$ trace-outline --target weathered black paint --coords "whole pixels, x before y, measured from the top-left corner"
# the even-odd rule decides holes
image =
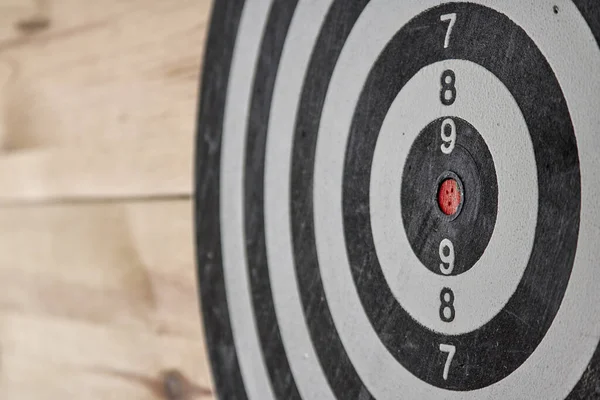
[[[300,398],[287,358],[276,317],[270,281],[269,266],[267,261],[264,222],[264,177],[267,131],[275,81],[285,41],[280,39],[286,37],[298,0],[275,0],[271,5],[262,40],[255,72],[246,131],[244,182],[244,227],[248,273],[255,317],[264,360],[276,398],[295,400]]]
[[[220,399],[246,400],[247,396],[241,374],[233,338],[223,273],[220,223],[219,216],[221,143],[226,95],[233,52],[244,0],[229,0],[215,3],[211,19],[211,26],[206,44],[198,113],[198,128],[195,153],[195,193],[194,210],[198,284],[200,289],[200,300],[204,322],[204,329],[216,392]]]
[[[523,363],[540,343],[557,313],[569,280],[577,245],[581,194],[578,152],[569,112],[559,84],[549,64],[526,32],[504,15],[489,8],[469,3],[455,3],[432,8],[412,19],[392,38],[373,66],[356,107],[347,147],[344,176],[343,200],[346,246],[352,272],[364,309],[380,339],[392,355],[413,374],[433,385],[454,390],[472,390],[490,385],[506,377]],[[472,61],[486,68],[501,80],[515,99],[525,119],[533,145],[537,169],[539,201],[534,244],[527,267],[517,289],[503,309],[489,322],[473,332],[450,336],[431,331],[414,320],[395,299],[383,276],[372,237],[370,217],[369,186],[373,153],[383,120],[393,100],[409,79],[423,67],[445,59],[459,59]],[[452,45],[445,50],[442,45],[447,27],[439,23],[440,15],[455,12],[462,16],[455,24]],[[440,343],[456,345],[456,354],[447,380],[443,380],[441,372],[447,356],[438,349]]]
[[[404,228],[413,251],[426,268],[437,274],[444,275],[440,270],[439,244],[444,239],[448,239],[453,243],[455,255],[454,269],[450,275],[458,275],[470,269],[480,258],[488,244],[494,229],[496,219],[498,190],[494,163],[486,143],[474,127],[463,119],[453,116],[449,116],[455,123],[457,135],[455,147],[450,154],[445,154],[440,149],[441,142],[440,135],[442,123],[447,117],[439,118],[427,125],[413,142],[402,172],[402,186],[400,198]],[[462,206],[455,218],[443,214],[439,208],[437,197],[440,178],[447,171],[453,172],[459,177],[463,187]]]
[[[200,100],[195,172],[195,213],[199,284],[206,336],[217,392],[220,399],[247,399],[233,342],[222,268],[219,210],[220,148],[225,100],[231,62],[240,17],[244,0],[224,0],[215,3],[207,42]],[[325,300],[314,245],[314,234],[312,224],[312,165],[320,114],[327,86],[340,51],[350,30],[366,1],[348,3],[338,0],[330,11],[314,51],[304,88],[303,98],[297,121],[292,174],[292,199],[300,197],[306,200],[292,203],[292,219],[296,265],[305,313],[315,347],[330,384],[338,398],[372,398],[360,380],[349,360],[339,339]],[[569,399],[582,399],[595,398],[599,394],[600,346],[593,356],[583,376],[570,395]],[[534,314],[546,304],[551,304],[549,314],[560,304],[561,290],[548,293],[543,281],[533,279],[524,282],[530,299],[537,307],[532,307],[528,314]],[[587,21],[596,38],[600,43],[600,7],[596,0],[573,0]],[[496,58],[499,63],[515,59],[514,49],[501,55],[493,45],[491,49],[477,49],[484,54],[483,50],[489,50],[489,55],[483,56],[484,62]],[[444,361],[443,357],[428,359],[424,356],[415,361],[427,368],[434,362],[437,376]],[[520,89],[521,95],[533,85],[548,85],[546,81],[531,80]],[[381,321],[393,326],[397,321],[383,309]],[[437,23],[437,41],[443,40],[443,24]],[[543,110],[551,119],[562,119],[564,115]],[[551,208],[552,212],[566,199],[558,196]],[[413,45],[419,52],[429,50],[417,42]],[[554,171],[555,165],[549,163],[538,167]],[[498,36],[499,42],[511,33],[510,29]],[[469,362],[469,373],[480,367]],[[467,22],[474,25],[481,23],[474,17]],[[272,40],[284,42],[286,37],[282,35]],[[534,105],[525,92],[524,102]],[[415,332],[409,332],[406,343],[411,341]],[[277,65],[273,62],[271,74],[276,74]],[[576,245],[570,245],[568,253],[573,254]],[[381,287],[374,286],[370,290],[381,291]],[[412,52],[402,53],[398,56],[406,57]],[[562,156],[558,159],[569,163]],[[511,68],[509,64],[499,68]]]
[[[364,0],[348,2],[343,0],[336,0],[331,7],[321,29],[307,70],[300,101],[295,127],[292,155],[291,189],[291,220],[294,257],[298,286],[303,304],[305,317],[317,355],[331,388],[338,398],[367,400],[373,398],[355,370],[340,340],[328,306],[320,273],[320,267],[317,256],[314,229],[313,196],[313,183],[314,163],[317,139],[322,110],[330,80],[342,48],[352,28],[368,1]]]
[[[560,87],[549,64],[526,33],[506,16],[486,7],[464,2],[436,7],[414,18],[394,36],[373,66],[357,105],[347,150],[344,184],[344,210],[347,250],[354,279],[366,312],[380,339],[395,358],[416,376],[436,386],[456,390],[472,390],[487,386],[504,378],[521,365],[535,349],[549,328],[560,305],[569,279],[577,246],[581,194],[577,145],[568,109]],[[408,80],[424,66],[445,59],[459,59],[472,61],[488,69],[502,81],[515,99],[525,119],[533,145],[537,167],[539,200],[537,222],[533,249],[521,282],[503,310],[481,328],[465,334],[450,336],[433,332],[418,323],[399,304],[386,284],[376,252],[371,231],[369,203],[369,181],[373,153],[383,119],[393,100]],[[455,22],[452,46],[446,49],[441,46],[446,30],[439,22],[440,14],[459,13],[463,17]],[[456,352],[448,380],[444,381],[441,373],[431,374],[432,369],[442,370],[446,356],[437,349],[441,342],[456,345]]]

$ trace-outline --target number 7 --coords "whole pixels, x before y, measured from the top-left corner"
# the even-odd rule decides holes
[[[453,13],[449,14],[445,14],[440,16],[440,20],[444,22],[449,20],[448,28],[445,36],[444,47],[445,48],[449,47],[450,36],[457,17],[456,13]]]
[[[444,367],[443,374],[443,379],[447,381],[449,370],[449,368],[456,350],[455,345],[441,344],[439,346],[440,351],[449,353]]]

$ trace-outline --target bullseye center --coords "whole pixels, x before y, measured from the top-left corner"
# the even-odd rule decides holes
[[[437,199],[440,210],[445,214],[450,216],[456,214],[458,210],[462,200],[461,192],[460,192],[458,183],[455,179],[451,178],[446,178],[439,186]]]

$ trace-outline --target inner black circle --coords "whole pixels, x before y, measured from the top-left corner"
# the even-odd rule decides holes
[[[380,340],[399,363],[420,379],[435,386],[455,390],[474,390],[498,382],[516,370],[534,351],[545,335],[558,311],[570,277],[577,245],[581,198],[580,170],[576,140],[568,108],[561,89],[552,69],[541,52],[523,30],[505,15],[486,7],[468,3],[450,3],[427,10],[402,27],[386,46],[372,67],[357,103],[347,143],[343,184],[343,209],[346,249],[352,275],[364,309]],[[448,59],[467,60],[479,64],[495,75],[509,90],[526,121],[534,151],[537,169],[538,199],[537,223],[529,260],[519,285],[502,310],[490,321],[475,331],[457,335],[448,335],[431,331],[412,318],[395,299],[382,272],[371,231],[369,190],[372,160],[377,138],[386,114],[395,97],[409,79],[425,66]],[[448,25],[440,23],[441,15],[457,14],[449,47],[443,47]],[[448,355],[440,350],[440,344],[454,345],[455,353],[446,379],[442,376]],[[456,297],[454,312],[459,316],[462,311],[458,304],[469,299]],[[452,281],[447,286],[440,290],[452,291]],[[455,75],[456,82],[470,77]],[[461,96],[460,85],[456,85],[457,96]],[[498,140],[505,140],[501,132],[497,132]],[[445,107],[444,101],[431,107]],[[503,232],[508,241],[511,232]],[[480,96],[489,95],[483,89]],[[440,83],[440,77],[431,77]],[[397,260],[401,269],[403,260]],[[446,323],[452,324],[452,317]]]
[[[493,160],[485,141],[472,125],[459,117],[449,116],[436,119],[427,125],[419,134],[412,145],[404,166],[400,199],[404,228],[412,249],[424,266],[436,274],[445,275],[440,268],[440,258],[438,252],[442,240],[447,239],[452,242],[455,256],[454,268],[448,275],[458,275],[470,269],[479,259],[485,250],[492,235],[496,221],[498,192],[496,174]],[[461,210],[454,215],[445,215],[439,208],[437,193],[442,180],[451,176],[445,171],[452,171],[462,183],[463,189]],[[456,137],[452,151],[444,153],[440,147],[449,148],[441,138],[442,123],[451,118],[456,128]]]

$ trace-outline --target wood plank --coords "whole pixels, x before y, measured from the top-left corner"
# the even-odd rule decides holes
[[[77,0],[18,1],[0,0],[0,21],[3,28],[0,32],[0,174],[1,199],[48,199],[91,196],[108,197],[179,195],[191,193],[193,145],[200,68],[210,4],[209,0],[179,0],[175,2],[144,0],[90,2]],[[133,158],[127,163],[126,154]]]
[[[61,398],[130,399],[176,399],[165,391],[165,380],[177,387],[182,381],[190,394],[182,400],[212,398],[211,381],[205,351],[196,290],[191,201],[167,201],[56,205],[1,208],[0,216],[0,398],[15,399]]]
[[[1,313],[0,332],[3,339],[2,373],[0,377],[0,397],[4,399],[61,399],[70,398],[115,399],[207,400],[214,398],[207,379],[208,371],[197,355],[203,353],[203,346],[197,341],[163,337],[143,332],[125,331],[75,321]],[[175,395],[179,391],[188,392],[185,397]],[[169,384],[182,389],[168,389],[164,387]],[[164,365],[170,365],[173,370],[165,370]]]
[[[92,146],[68,146],[11,152],[0,156],[0,204],[8,204],[28,202],[44,202],[69,199],[118,198],[170,196],[189,196],[192,190],[192,168],[193,150],[189,139],[180,134],[170,140],[169,146],[165,146],[165,139],[159,136],[149,137],[145,139],[133,138],[120,139],[117,146],[113,141],[99,141]]]

